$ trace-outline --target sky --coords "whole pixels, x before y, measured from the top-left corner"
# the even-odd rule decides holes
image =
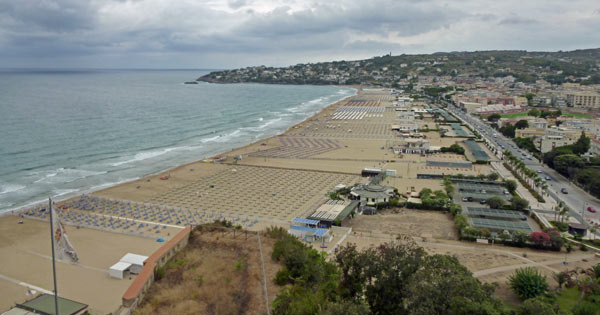
[[[395,55],[452,51],[501,50],[557,51],[600,47],[600,0],[331,0],[327,1],[297,0],[0,0],[0,67],[7,68],[170,68],[223,69],[262,65],[285,66],[300,63],[340,60],[358,60],[391,53]]]

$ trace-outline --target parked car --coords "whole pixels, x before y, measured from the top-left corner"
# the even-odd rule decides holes
[[[542,173],[542,170],[537,170],[537,173]]]
[[[588,211],[592,213],[596,213],[596,209],[592,208],[594,207],[588,206],[587,208],[587,212]]]
[[[566,188],[562,188],[561,191],[561,193],[566,194],[568,194],[568,190]]]
[[[486,200],[482,200],[481,199],[480,204],[485,204],[488,202]]]
[[[527,220],[527,217],[526,216],[522,216],[520,219],[520,220],[525,221]]]
[[[463,197],[462,200],[464,202],[468,202],[469,201],[467,197]]]
[[[550,180],[552,179],[548,176],[545,176],[545,180],[549,181]]]

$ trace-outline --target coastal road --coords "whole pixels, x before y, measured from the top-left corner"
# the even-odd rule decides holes
[[[527,167],[537,172],[548,184],[548,193],[558,201],[562,201],[570,208],[569,215],[570,216],[580,222],[584,221],[588,224],[593,224],[600,223],[600,200],[592,196],[573,184],[566,178],[557,172],[543,164],[524,150],[519,149],[513,141],[507,138],[487,124],[479,119],[468,114],[452,104],[441,100],[446,106],[448,111],[470,125],[486,139],[492,144],[496,152],[502,152],[507,149],[514,155],[518,157],[525,163]],[[587,210],[588,206],[594,209],[598,212],[594,213]],[[561,192],[565,188],[567,193]]]

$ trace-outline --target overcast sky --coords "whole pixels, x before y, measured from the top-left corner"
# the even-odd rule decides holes
[[[255,65],[281,66],[299,63],[338,60],[355,60],[390,53],[394,55],[445,51],[464,51],[502,49],[548,50],[552,51],[600,47],[600,1],[595,0],[356,0],[303,1],[299,0],[30,0],[0,0],[0,67],[23,67],[126,68],[231,68]]]

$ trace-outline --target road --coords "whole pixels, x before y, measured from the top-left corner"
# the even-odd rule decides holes
[[[557,199],[564,202],[570,209],[569,216],[580,222],[584,222],[582,215],[585,215],[585,220],[588,224],[592,222],[596,223],[600,222],[600,201],[573,184],[566,178],[552,169],[546,166],[524,150],[519,149],[513,141],[505,137],[496,130],[479,119],[461,110],[457,107],[450,103],[442,100],[447,106],[446,110],[458,117],[470,125],[493,145],[494,149],[498,152],[502,152],[508,150],[514,155],[518,157],[525,163],[527,167],[539,173],[542,178],[546,180],[548,187],[547,191]],[[594,213],[587,210],[588,206],[598,211]],[[562,189],[566,189],[566,193],[561,192]]]

